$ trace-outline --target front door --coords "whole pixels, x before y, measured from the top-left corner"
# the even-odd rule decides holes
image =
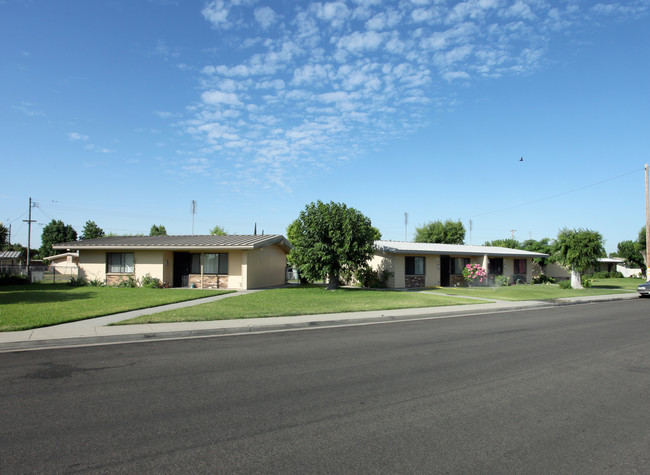
[[[440,273],[440,277],[441,283],[439,284],[443,287],[449,287],[450,283],[450,271],[451,273],[450,264],[450,256],[443,255],[441,256]]]
[[[173,287],[186,287],[189,285],[188,280],[191,267],[191,254],[187,252],[174,252],[173,269]]]

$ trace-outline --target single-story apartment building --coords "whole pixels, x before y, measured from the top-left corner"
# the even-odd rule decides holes
[[[387,288],[404,288],[465,285],[462,271],[467,264],[478,264],[488,271],[490,278],[500,275],[508,276],[511,283],[532,281],[532,258],[549,257],[546,254],[502,247],[421,243],[397,241],[375,241],[376,252],[370,262],[370,266],[377,271],[385,270],[391,273],[387,283]]]
[[[131,277],[139,280],[147,274],[173,287],[221,288],[226,289],[250,289],[281,285],[286,281],[286,258],[291,248],[289,241],[281,235],[231,235],[227,236],[205,235],[183,236],[114,236],[55,244],[54,249],[79,252],[78,263],[80,278],[97,279],[109,285],[116,285]]]

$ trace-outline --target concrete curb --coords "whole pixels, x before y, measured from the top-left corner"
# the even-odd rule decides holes
[[[225,320],[206,322],[190,322],[119,326],[108,327],[85,325],[88,334],[79,336],[72,335],[49,338],[25,339],[16,339],[12,341],[0,341],[0,352],[10,352],[82,346],[91,346],[193,338],[201,338],[232,335],[251,334],[374,324],[461,317],[512,311],[533,310],[570,305],[589,304],[636,299],[637,294],[614,294],[605,296],[568,298],[549,301],[532,301],[510,302],[501,301],[494,303],[445,307],[414,308],[394,310],[312,315],[289,317],[275,317],[240,320]]]

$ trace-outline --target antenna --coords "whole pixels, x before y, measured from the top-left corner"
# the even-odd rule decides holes
[[[194,200],[192,200],[192,235],[194,235],[194,217],[197,211],[197,202]]]
[[[405,212],[404,215],[405,234],[405,239],[403,240],[407,241],[407,234],[408,216],[408,212]]]
[[[516,229],[511,229],[513,230],[510,230],[513,241],[515,237],[514,234],[516,231]]]
[[[470,239],[470,246],[472,243],[472,237],[473,223],[471,218],[469,221]]]

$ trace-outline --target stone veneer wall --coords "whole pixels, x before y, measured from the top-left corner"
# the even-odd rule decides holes
[[[107,274],[106,277],[106,285],[109,286],[116,286],[122,282],[128,280],[130,276],[131,277],[134,277],[134,274]]]
[[[414,276],[406,275],[405,278],[405,287],[408,288],[421,287],[425,287],[425,276]]]
[[[455,287],[463,287],[467,285],[466,281],[462,275],[451,275],[450,278],[450,286]]]
[[[228,275],[203,274],[203,289],[228,289]],[[194,284],[196,288],[201,288],[201,274],[189,274],[189,285]]]

